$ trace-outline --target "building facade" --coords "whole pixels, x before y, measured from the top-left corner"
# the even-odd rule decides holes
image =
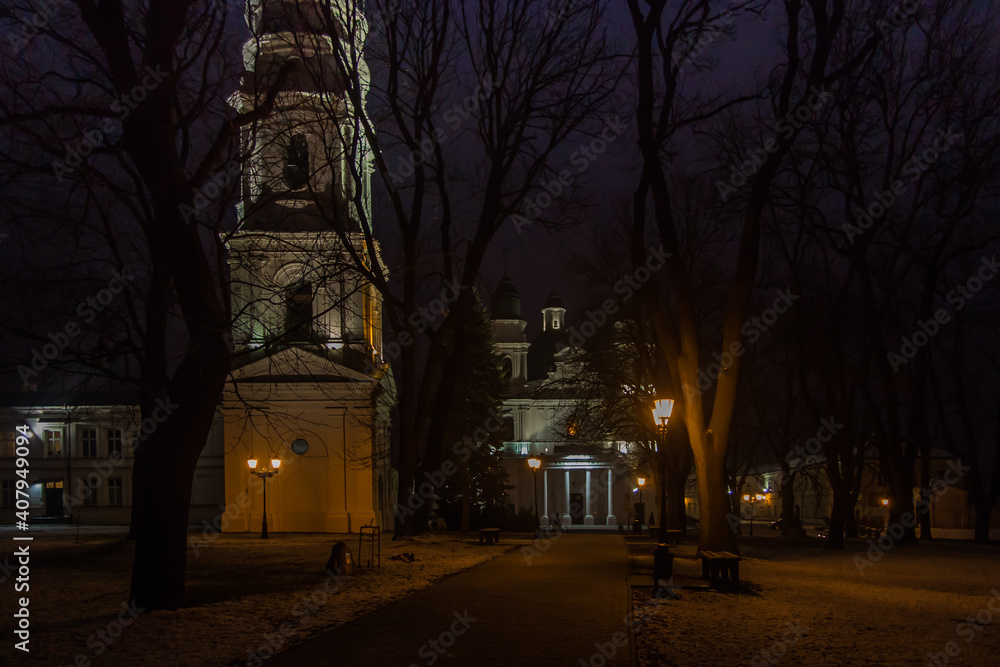
[[[514,282],[506,275],[495,288],[491,302],[491,322],[496,350],[503,358],[503,366],[510,381],[509,397],[503,403],[510,439],[504,443],[503,462],[511,487],[511,500],[517,510],[537,511],[542,527],[557,525],[566,528],[618,528],[629,516],[629,506],[635,500],[632,475],[627,464],[625,443],[586,441],[579,437],[571,416],[579,398],[567,380],[579,371],[566,329],[566,311],[556,293],[550,294],[541,312],[542,330],[529,345],[525,332],[527,322],[521,317],[521,298]],[[533,457],[540,461],[539,467],[533,471],[528,462]]]

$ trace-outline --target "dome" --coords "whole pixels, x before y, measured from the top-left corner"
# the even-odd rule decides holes
[[[542,309],[555,308],[564,308],[561,299],[557,293],[558,292],[552,291],[548,297]]]
[[[514,283],[509,277],[505,275],[498,284],[492,297],[490,307],[492,319],[510,319],[521,320],[521,298]]]

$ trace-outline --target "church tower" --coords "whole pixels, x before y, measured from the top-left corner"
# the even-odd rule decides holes
[[[356,115],[337,71],[335,46],[329,35],[347,35],[350,44],[338,46],[348,53],[362,53],[365,35],[365,19],[345,7],[320,0],[248,0],[246,18],[253,35],[244,48],[246,74],[233,102],[241,113],[258,109],[270,95],[275,95],[272,111],[245,131],[242,141],[248,159],[241,183],[240,226],[229,245],[233,291],[234,337],[238,352],[264,347],[312,344],[342,351],[345,364],[370,369],[380,361],[381,347],[380,297],[353,268],[355,263],[344,245],[345,237],[358,255],[370,261],[358,220],[371,221],[370,180],[371,154],[356,127]],[[369,78],[363,58],[357,63],[362,83]]]
[[[391,406],[391,377],[382,357],[381,296],[356,267],[358,258],[370,266],[382,260],[367,245],[359,223],[371,221],[369,185],[371,157],[339,67],[337,51],[361,56],[367,31],[359,3],[324,0],[247,0],[246,19],[252,35],[243,48],[245,74],[230,103],[241,113],[263,111],[259,120],[245,129],[241,141],[245,157],[238,208],[239,226],[228,244],[236,363],[222,403],[225,422],[227,503],[241,508],[240,516],[230,522],[229,530],[260,530],[265,514],[260,479],[248,472],[247,459],[281,458],[279,473],[267,480],[267,523],[272,531],[349,532],[371,522],[391,525],[388,413]],[[366,88],[369,74],[362,58],[353,70]]]
[[[521,317],[521,298],[513,281],[506,274],[498,284],[491,298],[491,324],[497,353],[503,357],[503,367],[506,376],[511,383],[513,389],[527,381],[528,377],[527,357],[528,345],[525,334],[526,321]]]

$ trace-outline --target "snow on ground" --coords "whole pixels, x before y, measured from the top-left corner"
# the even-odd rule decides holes
[[[964,665],[989,667],[1000,665],[1000,547],[948,541],[894,546],[874,561],[866,559],[869,543],[852,539],[845,551],[822,550],[820,539],[804,543],[791,540],[759,538],[740,542],[744,557],[739,570],[745,589],[731,594],[704,588],[699,561],[694,560],[695,544],[685,544],[675,549],[674,584],[681,586],[676,599],[656,604],[652,585],[633,587],[633,611],[641,620],[644,610],[649,617],[636,636],[639,666],[828,666]],[[652,546],[631,550],[635,584],[652,572]]]
[[[30,605],[32,623],[31,654],[27,657],[11,648],[14,595],[9,594],[11,581],[3,582],[0,629],[5,638],[0,653],[0,664],[161,666],[238,665],[260,666],[259,659],[271,656],[269,642],[287,647],[430,585],[447,576],[529,543],[529,539],[504,539],[500,546],[479,546],[477,535],[439,534],[395,542],[383,535],[381,568],[367,568],[367,554],[359,550],[358,535],[311,535],[274,533],[268,541],[248,534],[221,534],[210,545],[188,550],[187,606],[175,612],[158,611],[139,614],[135,622],[123,628],[118,622],[120,612],[129,621],[126,605],[134,544],[124,540],[124,530],[95,528],[81,530],[78,544],[75,528],[33,528]],[[364,571],[340,583],[323,573],[332,545],[343,539]],[[390,560],[391,555],[409,552],[416,557],[412,563]],[[10,544],[8,531],[0,539]]]

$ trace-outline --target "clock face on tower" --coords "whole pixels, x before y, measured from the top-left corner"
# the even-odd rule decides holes
[[[284,172],[285,183],[289,189],[296,190],[302,188],[307,182],[309,173],[310,161],[308,142],[304,134],[296,134],[291,137],[286,146],[286,156]]]

